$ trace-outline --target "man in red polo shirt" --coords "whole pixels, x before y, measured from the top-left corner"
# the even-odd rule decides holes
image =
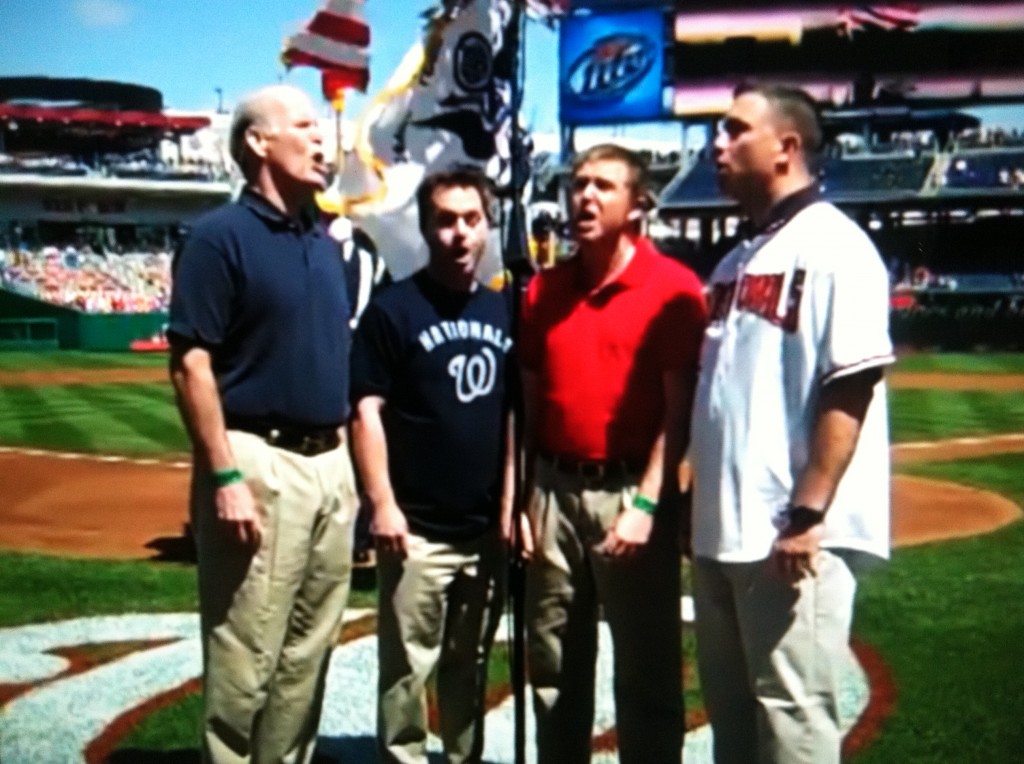
[[[649,200],[644,162],[634,153],[609,143],[587,150],[574,163],[571,192],[572,233],[579,250],[577,256],[533,278],[524,305],[521,344],[533,557],[527,573],[527,613],[530,673],[536,717],[539,764],[590,762],[599,607],[608,623],[614,644],[616,721],[620,762],[627,764],[680,762],[683,738],[680,635],[678,512],[667,499],[678,493],[678,473],[688,431],[689,410],[706,313],[700,282],[689,269],[658,254],[638,229]]]

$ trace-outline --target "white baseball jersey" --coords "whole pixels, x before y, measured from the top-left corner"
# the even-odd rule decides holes
[[[806,465],[819,391],[833,379],[894,362],[888,330],[888,275],[873,244],[863,231],[833,205],[815,200],[786,221],[737,246],[716,268],[709,285],[710,320],[705,334],[692,423],[691,458],[695,477],[693,546],[695,554],[725,562],[749,562],[766,558],[779,531],[773,523],[789,502],[794,483]],[[823,546],[856,549],[887,558],[889,549],[889,462],[885,387],[881,380],[875,389],[853,457],[826,516]]]

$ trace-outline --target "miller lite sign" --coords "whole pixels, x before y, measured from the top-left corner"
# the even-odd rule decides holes
[[[655,56],[655,46],[645,37],[629,33],[612,35],[597,40],[593,46],[582,54],[569,68],[568,88],[573,95],[583,100],[605,100],[626,94],[651,70]]]
[[[559,46],[560,68],[560,120],[567,124],[591,124],[661,119],[665,112],[663,93],[665,19],[660,9],[644,9],[635,11],[570,17],[562,22]]]

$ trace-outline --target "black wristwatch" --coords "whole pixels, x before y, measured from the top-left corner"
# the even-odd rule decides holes
[[[807,506],[790,504],[787,508],[785,514],[787,523],[786,530],[801,532],[823,522],[825,518],[825,514],[824,510],[815,509]]]

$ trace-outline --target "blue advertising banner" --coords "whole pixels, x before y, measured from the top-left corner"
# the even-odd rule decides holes
[[[560,101],[560,120],[565,124],[576,125],[655,120],[665,115],[663,95],[665,16],[659,7],[625,12],[566,17],[561,24],[559,45]]]

